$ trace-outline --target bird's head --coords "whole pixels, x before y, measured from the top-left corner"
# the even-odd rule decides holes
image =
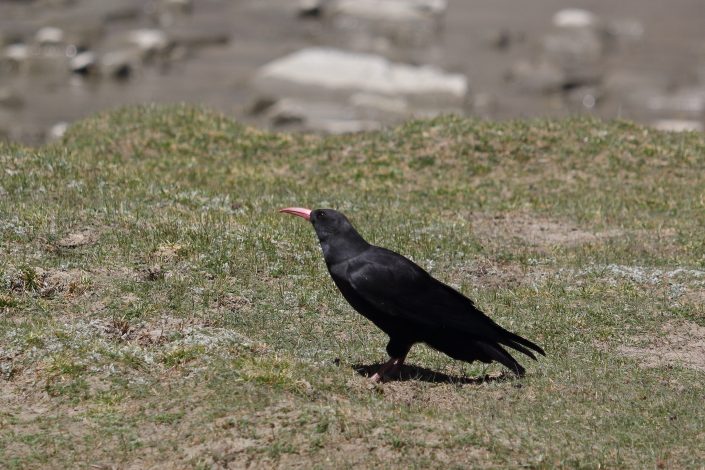
[[[316,209],[312,210],[304,208],[293,207],[281,209],[279,212],[291,214],[305,219],[311,222],[320,240],[328,239],[329,237],[342,235],[351,230],[354,230],[351,224],[348,220],[345,215],[333,209]]]
[[[368,245],[357,232],[344,214],[332,209],[316,209],[312,210],[304,208],[294,207],[281,209],[279,212],[286,213],[300,217],[311,222],[315,230],[324,252],[324,256],[328,257],[329,250],[340,252],[339,255],[349,255]]]

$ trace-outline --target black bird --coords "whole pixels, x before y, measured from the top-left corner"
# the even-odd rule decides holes
[[[397,373],[413,344],[423,342],[455,359],[470,362],[477,360],[484,363],[499,362],[519,376],[524,376],[525,369],[506,351],[504,345],[537,360],[533,352],[545,355],[543,349],[534,343],[501,327],[476,307],[472,301],[453,288],[437,280],[409,259],[390,250],[372,245],[365,241],[343,214],[331,209],[312,210],[294,207],[279,210],[311,221],[319,239],[326,265],[335,284],[352,307],[385,332],[391,338],[386,348],[390,358],[371,378],[376,382],[383,380],[385,375]]]

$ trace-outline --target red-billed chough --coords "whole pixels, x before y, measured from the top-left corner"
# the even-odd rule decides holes
[[[499,362],[520,376],[526,371],[508,352],[503,345],[536,359],[532,351],[545,355],[543,349],[534,343],[501,327],[476,307],[472,301],[453,288],[437,280],[409,259],[390,250],[372,245],[365,241],[343,214],[331,209],[284,208],[279,211],[301,217],[311,222],[319,239],[327,267],[334,282],[351,306],[385,332],[391,338],[386,348],[390,358],[371,378],[377,382],[399,370],[413,344],[423,342],[455,359],[470,362],[478,360],[484,363]]]

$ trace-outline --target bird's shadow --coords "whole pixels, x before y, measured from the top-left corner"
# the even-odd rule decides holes
[[[513,380],[515,376],[503,372],[498,375],[490,375],[486,374],[479,376],[472,377],[457,375],[451,375],[418,366],[410,365],[403,365],[398,373],[385,376],[385,381],[408,381],[415,380],[438,384],[465,384],[478,385],[486,383],[499,382],[504,382]],[[355,364],[351,366],[357,373],[365,377],[371,377],[384,364],[380,363],[374,363],[369,365],[359,364]]]

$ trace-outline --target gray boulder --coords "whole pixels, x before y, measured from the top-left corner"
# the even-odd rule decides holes
[[[393,63],[378,55],[353,53],[327,48],[308,48],[271,62],[260,69],[255,78],[255,87],[264,95],[279,97],[300,97],[310,99],[341,101],[348,102],[353,95],[364,93],[403,100],[410,110],[423,109],[434,111],[459,111],[463,109],[468,89],[466,76],[458,74],[450,74],[433,67]]]
[[[261,96],[270,97],[276,103],[264,111],[265,117],[276,126],[285,126],[308,130],[317,130],[331,133],[352,132],[377,128],[383,124],[397,122],[412,116],[429,116],[451,112],[462,113],[465,109],[468,90],[467,80],[463,75],[447,73],[432,67],[420,67],[390,62],[381,56],[348,52],[324,48],[308,48],[274,61],[261,68],[255,77],[254,85]]]

